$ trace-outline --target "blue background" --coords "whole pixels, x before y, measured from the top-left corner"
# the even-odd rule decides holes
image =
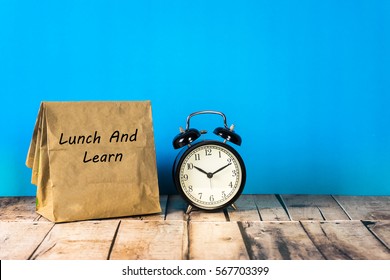
[[[34,1],[0,0],[0,84],[1,102],[0,172],[1,176],[0,195],[35,195],[35,186],[30,184],[31,171],[24,164],[40,101],[123,100],[152,100],[160,188],[162,193],[175,193],[170,176],[171,165],[177,153],[171,143],[180,126],[184,126],[187,115],[197,110],[210,109],[223,111],[243,139],[243,145],[237,149],[246,161],[248,176],[245,193],[290,193],[380,195],[390,195],[390,19],[390,1],[362,1],[358,0],[332,1],[81,1]],[[192,123],[193,128],[212,130],[223,123],[218,116],[197,116]]]

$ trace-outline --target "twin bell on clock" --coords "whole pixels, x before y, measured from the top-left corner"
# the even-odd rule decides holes
[[[241,145],[242,139],[234,130],[234,125],[228,126],[226,117],[222,112],[216,111],[200,111],[190,114],[187,118],[185,131],[180,127],[180,133],[173,140],[173,147],[176,149],[182,149],[177,156],[173,165],[173,177],[176,187],[179,192],[189,204],[187,211],[188,214],[193,207],[208,211],[212,211],[221,209],[231,206],[236,209],[234,203],[243,191],[246,179],[246,171],[244,163],[238,152],[231,146],[227,144],[228,142],[237,145]],[[199,141],[200,135],[208,133],[190,127],[190,119],[195,116],[202,114],[215,114],[220,115],[223,119],[224,127],[217,127],[213,133],[221,137],[222,141],[208,140]]]

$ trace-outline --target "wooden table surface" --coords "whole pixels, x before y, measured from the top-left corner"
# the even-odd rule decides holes
[[[55,224],[50,222],[35,212],[35,197],[0,197],[0,259],[88,259],[92,260],[105,259],[139,260],[212,259],[232,260],[261,259],[275,260],[286,259],[369,259],[373,260],[382,259],[390,260],[390,196],[275,195],[244,195],[236,202],[238,210],[228,209],[213,213],[198,211],[185,214],[186,204],[178,195],[160,196],[163,213],[145,216]]]

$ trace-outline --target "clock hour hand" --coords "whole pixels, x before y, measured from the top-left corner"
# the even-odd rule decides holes
[[[209,173],[200,168],[196,166],[193,167],[195,168],[201,172],[207,175]]]
[[[230,163],[220,168],[211,174],[213,174],[214,175],[219,172],[221,171],[230,165],[232,164]]]
[[[213,173],[207,172],[200,168],[196,166],[194,166],[194,168],[203,173],[207,175],[208,178],[212,178],[213,177]]]

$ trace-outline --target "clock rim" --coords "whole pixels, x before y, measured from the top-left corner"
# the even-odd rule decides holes
[[[211,212],[226,208],[231,205],[239,198],[242,193],[245,186],[246,180],[246,168],[243,160],[241,156],[234,148],[229,145],[225,143],[213,140],[203,140],[189,147],[185,150],[182,150],[177,156],[174,163],[173,170],[173,177],[176,188],[182,196],[186,201],[188,203],[196,208]],[[242,177],[241,182],[239,189],[235,195],[225,203],[219,206],[213,207],[206,207],[198,204],[191,200],[186,194],[182,188],[180,182],[180,167],[187,155],[197,148],[206,145],[217,145],[222,147],[228,150],[236,157],[241,168]]]

